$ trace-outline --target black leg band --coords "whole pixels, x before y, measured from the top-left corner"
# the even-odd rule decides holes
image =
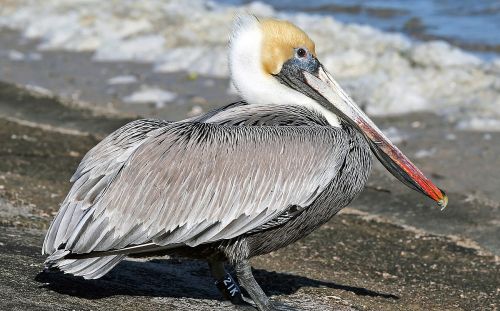
[[[240,289],[238,285],[233,278],[229,273],[226,273],[223,279],[221,280],[216,280],[215,284],[226,299],[230,300],[232,303],[237,304],[241,304],[243,301]]]

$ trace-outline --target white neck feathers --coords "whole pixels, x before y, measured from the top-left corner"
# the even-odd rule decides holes
[[[242,16],[237,19],[232,35],[230,44],[229,63],[232,81],[242,98],[250,104],[263,104],[268,105],[277,104],[305,106],[309,109],[314,110],[322,114],[332,126],[341,126],[337,116],[323,107],[314,100],[295,90],[282,84],[274,77],[264,71],[261,59],[263,34],[259,22],[255,16]]]

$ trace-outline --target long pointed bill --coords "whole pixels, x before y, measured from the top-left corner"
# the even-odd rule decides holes
[[[306,71],[304,73],[305,82],[323,98],[331,104],[334,110],[338,113],[346,120],[358,128],[365,136],[368,140],[374,152],[383,165],[397,178],[406,185],[424,194],[437,202],[442,209],[446,208],[448,201],[447,195],[433,183],[398,149],[354,102],[343,90],[333,78],[320,66],[317,77]]]

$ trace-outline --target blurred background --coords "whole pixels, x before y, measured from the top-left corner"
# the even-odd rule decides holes
[[[500,251],[500,60],[500,2],[493,0],[472,1],[428,0],[413,1],[399,0],[312,0],[308,1],[276,0],[258,2],[231,0],[150,0],[144,1],[122,0],[0,0],[0,221],[7,228],[36,228],[45,231],[70,185],[68,180],[83,155],[104,136],[126,122],[141,117],[177,120],[200,114],[238,99],[237,93],[228,80],[227,49],[232,23],[238,14],[246,13],[289,20],[305,30],[315,42],[319,59],[355,100],[417,165],[448,193],[451,204],[442,212],[429,201],[399,184],[380,165],[376,166],[366,190],[344,213],[394,224],[423,235],[436,234],[487,257],[489,268],[481,270],[488,275],[498,267]],[[491,289],[477,289],[498,296],[498,269],[497,278],[489,284]],[[402,241],[388,236],[388,245],[396,245]],[[458,277],[443,286],[432,285],[437,291],[455,282]],[[444,253],[436,253],[432,258],[445,257]],[[458,279],[470,280],[469,276]]]
[[[320,59],[369,114],[381,116],[420,111],[431,111],[455,123],[459,129],[500,130],[499,74],[500,70],[500,3],[494,0],[476,1],[441,1],[427,0],[412,2],[402,0],[378,1],[357,0],[353,1],[334,0],[249,2],[245,1],[207,1],[195,0],[179,1],[157,0],[142,1],[54,0],[44,1],[0,0],[0,79],[27,85],[71,99],[88,102],[90,105],[170,119],[184,117],[186,113],[197,114],[224,103],[234,95],[227,81],[228,74],[226,50],[231,26],[235,16],[243,12],[267,17],[272,16],[292,21],[305,30],[315,41]],[[176,111],[172,116],[172,106],[177,106]]]

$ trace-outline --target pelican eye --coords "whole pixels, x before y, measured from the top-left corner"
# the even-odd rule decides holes
[[[307,53],[307,51],[305,49],[301,48],[299,48],[296,53],[297,53],[297,56],[301,58],[302,58],[306,57]]]

